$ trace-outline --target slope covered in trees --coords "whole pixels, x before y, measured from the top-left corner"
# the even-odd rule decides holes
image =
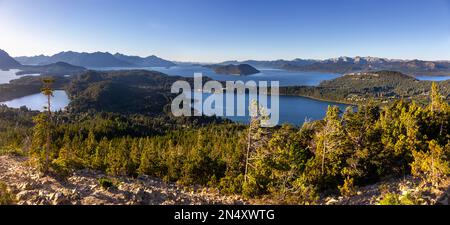
[[[428,96],[431,90],[432,81],[420,81],[410,76],[398,72],[390,71],[376,71],[378,72],[358,73],[348,74],[332,80],[321,82],[319,86],[315,87],[308,86],[288,87],[284,87],[280,88],[280,93],[290,95],[298,95],[327,100],[347,103],[358,104],[366,102],[371,98],[378,103],[391,103],[401,98],[415,100],[421,103],[427,103],[429,99]],[[450,101],[450,80],[439,82],[441,93],[446,101]]]

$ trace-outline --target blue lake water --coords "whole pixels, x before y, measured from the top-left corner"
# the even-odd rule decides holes
[[[261,73],[248,76],[237,76],[216,74],[213,70],[200,66],[176,66],[169,68],[156,67],[146,68],[134,68],[139,69],[155,70],[170,75],[176,76],[192,77],[194,73],[199,73],[217,80],[239,80],[246,81],[250,80],[259,81],[279,81],[281,86],[298,85],[318,85],[322,80],[333,79],[340,76],[340,74],[314,73],[309,73],[293,72],[275,69],[259,69]],[[326,112],[327,106],[334,103],[314,100],[306,98],[293,96],[280,96],[279,100],[280,108],[279,112],[280,118],[279,124],[286,123],[290,123],[298,125],[301,124],[306,120],[315,120],[323,118]],[[2,103],[14,108],[18,108],[24,106],[33,110],[43,110],[47,100],[45,96],[41,94],[34,94]],[[52,101],[53,109],[55,111],[64,109],[70,102],[67,94],[63,91],[55,91]],[[10,80],[20,78],[14,74],[18,71],[16,70],[1,71],[0,78],[0,83],[8,83]],[[238,116],[223,116],[237,122],[248,123],[249,119],[248,112],[249,99],[247,94],[245,106],[246,116],[242,117]],[[94,68],[98,70],[114,70],[129,69],[131,68]],[[203,101],[210,95],[205,93]],[[338,104],[343,110],[346,105]],[[211,112],[205,112],[206,115],[211,115]],[[237,101],[235,101],[235,110],[237,107]]]
[[[322,119],[325,115],[329,105],[337,105],[343,112],[348,105],[315,100],[303,97],[295,96],[279,96],[279,120],[278,125],[286,123],[297,125],[301,125],[306,121],[310,121]],[[212,104],[212,108],[217,109],[222,113],[223,117],[230,119],[234,121],[246,124],[250,122],[249,109],[249,104],[251,101],[248,94],[236,94],[230,93],[220,94],[202,93],[202,102],[205,103],[210,96],[214,95],[222,98],[223,104],[221,105]],[[238,102],[237,97],[245,97],[245,102],[244,106],[245,112],[245,116],[229,116],[226,114],[227,98],[228,96],[232,96],[234,108],[234,115],[237,115]],[[202,110],[204,115],[208,115],[209,116],[214,115],[214,110],[207,110],[210,108],[200,105],[195,105],[192,107],[198,111]],[[271,96],[267,96],[268,103],[265,108],[272,109],[272,100]],[[184,93],[192,96],[190,97],[198,102],[199,98],[191,93]]]
[[[162,67],[144,67],[133,69],[141,69],[158,71],[173,76],[193,77],[194,73],[200,73],[215,80],[226,81],[233,81],[240,80],[245,82],[250,80],[257,81],[279,81],[281,86],[287,86],[304,85],[313,86],[317,85],[322,81],[336,78],[341,76],[341,74],[310,72],[295,72],[277,69],[263,68],[257,68],[261,73],[245,76],[238,76],[217,74],[211,69],[200,66],[184,66],[176,66],[168,68]],[[306,120],[316,120],[321,119],[325,116],[328,105],[338,105],[343,111],[346,105],[342,104],[338,104],[295,96],[279,96],[279,124],[288,123],[300,125]],[[224,106],[219,106],[224,113],[224,117],[240,123],[248,123],[250,119],[248,111],[249,99],[247,93],[245,103],[246,116],[226,116]],[[128,70],[131,68],[91,68],[97,70]],[[203,101],[212,94],[203,93]],[[214,113],[206,111],[204,115],[211,115]],[[235,101],[235,111],[237,107],[237,101]],[[227,104],[224,97],[224,104]]]
[[[13,70],[7,70],[9,71],[0,70],[0,84],[3,84],[11,82],[9,81],[11,80],[20,78],[20,76],[16,76],[18,75],[14,74],[20,70],[15,69]]]
[[[279,124],[288,123],[296,125],[301,125],[306,120],[317,120],[323,118],[325,115],[328,105],[338,105],[342,111],[345,109],[346,105],[314,100],[302,97],[292,96],[279,96]],[[43,111],[44,107],[47,103],[47,97],[40,93],[39,94],[35,94],[0,103],[13,108],[20,108],[21,106],[25,106],[30,109],[35,110]],[[57,90],[51,100],[52,104],[52,111],[56,111],[63,110],[70,102],[70,101],[65,91]],[[224,117],[240,123],[248,123],[250,119],[248,107],[250,100],[247,93],[245,96],[245,116],[225,116],[224,106],[218,106],[224,113]],[[235,94],[234,108],[237,112],[237,96],[241,96],[245,94]],[[212,94],[208,93],[203,93],[202,97],[203,103]],[[269,95],[268,100],[268,108],[271,108],[271,99]],[[205,111],[204,115],[212,115],[212,111]],[[226,105],[226,98],[224,95],[223,101]]]
[[[261,71],[261,73],[245,76],[224,75],[215,73],[212,69],[200,66],[186,66],[176,66],[168,68],[164,67],[150,67],[132,68],[135,69],[141,69],[158,71],[170,75],[174,76],[193,77],[194,73],[200,73],[213,79],[223,81],[229,80],[232,81],[239,80],[244,81],[252,80],[257,82],[260,81],[279,81],[281,86],[289,86],[304,85],[313,86],[318,85],[321,81],[333,79],[341,76],[341,74],[310,72],[296,72],[277,69],[259,68],[257,69]],[[118,68],[91,68],[97,70],[129,70],[130,68],[116,67]]]
[[[449,80],[450,78],[450,76],[415,76],[416,79],[420,80],[437,81],[442,81]]]
[[[44,95],[40,93],[36,94],[32,95],[26,96],[9,101],[3,102],[0,103],[12,108],[20,108],[21,106],[25,106],[30,109],[32,110],[36,110],[43,111],[45,106],[47,105],[47,97]],[[56,111],[63,110],[70,102],[70,101],[65,91],[60,90],[56,90],[55,92],[54,90],[54,95],[51,99],[52,109],[52,111]]]
[[[23,75],[19,76],[15,74],[21,70],[16,69],[12,69],[7,71],[1,70],[0,71],[0,84],[6,84],[10,82],[11,80],[18,79],[23,76],[38,76],[41,74],[31,74]]]

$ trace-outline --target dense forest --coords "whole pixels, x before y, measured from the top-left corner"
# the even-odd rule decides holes
[[[431,90],[431,81],[420,81],[413,77],[394,71],[379,71],[375,72],[368,72],[347,74],[336,79],[323,81],[317,87],[310,86],[284,87],[280,88],[280,94],[287,95],[297,95],[332,101],[354,104],[358,104],[366,102],[370,99],[379,104],[391,103],[401,98],[413,100],[422,104],[426,104],[430,101],[428,97]],[[441,93],[446,101],[450,100],[450,80],[439,82]]]
[[[89,72],[76,78],[65,86],[73,101],[67,112],[32,112],[24,108],[11,109],[4,106],[0,107],[0,148],[2,153],[11,153],[31,156],[33,164],[46,173],[64,178],[74,169],[87,168],[105,171],[109,174],[128,176],[148,175],[187,185],[195,184],[215,187],[225,194],[240,194],[252,198],[265,196],[282,203],[313,204],[324,194],[337,192],[343,195],[353,195],[355,187],[371,184],[388,177],[399,177],[412,174],[435,187],[449,175],[450,139],[450,108],[436,83],[431,84],[426,106],[407,99],[398,100],[382,107],[373,100],[357,107],[349,107],[342,113],[337,106],[330,106],[323,120],[307,122],[300,127],[285,125],[273,128],[261,128],[258,123],[264,119],[264,115],[258,114],[247,127],[213,117],[175,118],[163,111],[171,96],[154,94],[171,86],[171,78],[155,75],[150,79],[144,71],[126,74],[119,72]],[[44,84],[43,93],[50,96],[56,81],[47,79]],[[153,113],[139,113],[149,102]],[[119,92],[126,96],[117,96]],[[126,102],[121,105],[114,102]]]

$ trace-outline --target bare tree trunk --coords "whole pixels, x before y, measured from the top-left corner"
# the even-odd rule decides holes
[[[48,112],[48,116],[47,121],[48,125],[47,130],[46,150],[46,157],[45,168],[45,172],[48,172],[49,165],[50,149],[51,139],[50,135],[51,117],[52,116],[51,109],[51,96],[49,95],[47,96],[48,104],[47,108]]]
[[[323,145],[324,143],[322,154],[322,158],[321,169],[321,173],[323,176],[324,172],[324,164],[325,160],[326,148],[326,141],[324,141]]]

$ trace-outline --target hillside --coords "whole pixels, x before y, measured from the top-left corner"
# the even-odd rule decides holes
[[[193,79],[170,76],[154,71],[138,70],[132,70],[128,71],[119,71],[105,72],[89,71],[73,78],[66,89],[72,100],[70,108],[76,112],[92,110],[127,113],[139,113],[153,115],[163,113],[165,106],[170,104],[170,100],[176,95],[170,93],[170,88],[173,83],[178,80],[185,80],[193,82]]]
[[[0,49],[0,69],[13,69],[17,68],[21,66],[22,65],[13,58],[6,52]]]
[[[21,205],[114,205],[165,205],[182,204],[186,205],[193,204],[244,204],[245,202],[240,196],[228,196],[220,195],[217,190],[206,188],[185,186],[181,186],[174,183],[163,182],[161,179],[154,178],[147,176],[140,176],[136,179],[116,176],[109,176],[101,171],[89,170],[88,169],[75,171],[63,182],[56,177],[46,176],[42,176],[36,168],[31,167],[26,164],[27,157],[11,156],[0,156],[0,182],[7,185],[14,196],[15,203]],[[101,184],[102,179],[113,182],[110,187]]]
[[[280,94],[308,96],[314,98],[340,102],[353,103],[357,104],[367,102],[370,98],[381,103],[388,103],[402,98],[409,99],[414,99],[420,102],[424,102],[428,101],[428,97],[431,87],[431,81],[420,81],[410,76],[398,72],[390,71],[379,71],[375,72],[351,73],[335,79],[321,82],[319,86],[315,87],[310,87],[306,86],[300,87],[284,87],[280,88]],[[450,101],[450,80],[438,82],[444,98]]]
[[[36,74],[47,75],[58,76],[73,75],[81,73],[87,70],[86,69],[86,68],[78,66],[75,66],[67,63],[61,62],[56,62],[58,63],[54,63],[46,65],[26,66],[21,66],[20,69],[22,70],[16,73],[17,75]]]
[[[7,101],[29,95],[33,94],[40,93],[42,86],[42,78],[37,76],[24,76],[14,80],[7,84],[0,84],[0,102]],[[69,78],[61,76],[55,78],[55,83],[53,84],[53,88],[61,90],[66,85],[70,82]]]
[[[262,204],[270,204],[270,200],[247,200],[239,195],[225,195],[212,188],[193,186],[183,186],[173,183],[165,182],[160,179],[143,175],[135,179],[131,178],[110,176],[100,171],[86,169],[74,171],[63,183],[58,177],[42,176],[37,169],[27,165],[28,158],[3,154],[0,158],[0,181],[7,186],[11,194],[11,203],[22,205],[149,205],[171,205],[175,204],[192,205],[218,204],[223,205]],[[358,189],[357,194],[351,197],[332,196],[321,199],[319,204],[326,205],[371,205],[382,199],[382,194],[380,190],[384,189],[399,193],[406,192],[415,193],[415,180],[409,177],[405,179],[393,179]],[[427,195],[427,204],[434,204],[449,205],[450,188],[449,190],[435,190]],[[112,186],[102,185],[101,181],[113,181]]]

